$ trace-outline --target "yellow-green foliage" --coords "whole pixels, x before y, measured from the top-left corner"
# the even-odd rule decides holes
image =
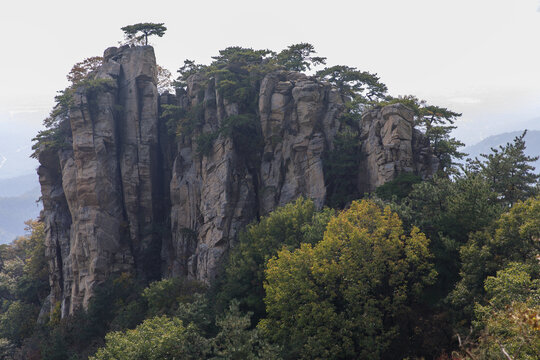
[[[504,309],[487,313],[483,322],[485,326],[478,340],[477,346],[469,351],[471,353],[475,355],[475,359],[489,360],[496,359],[506,360],[510,358],[524,360],[537,360],[540,353],[540,306],[537,304],[536,306],[521,302],[513,302]],[[508,358],[505,353],[510,356]]]
[[[476,304],[475,313],[476,319],[473,323],[479,332],[479,338],[472,348],[467,351],[478,359],[508,359],[504,352],[513,359],[536,359],[540,351],[540,280],[532,278],[538,276],[538,266],[527,265],[522,263],[512,262],[504,269],[497,272],[497,276],[491,276],[486,279],[485,284],[486,297],[487,301],[485,305]]]
[[[27,221],[27,227],[28,235],[17,238],[13,243],[0,246],[0,254],[2,266],[0,268],[0,337],[4,337],[15,343],[19,343],[32,333],[39,310],[39,306],[49,292],[48,277],[48,269],[45,257],[44,232],[44,223],[36,221]]]
[[[231,251],[225,270],[224,277],[221,281],[217,297],[218,311],[225,311],[232,299],[238,299],[243,310],[253,311],[256,319],[261,318],[265,313],[263,300],[264,294],[263,284],[265,263],[271,258],[283,247],[293,250],[300,246],[301,242],[314,243],[320,241],[330,217],[334,214],[333,210],[327,209],[317,212],[315,205],[312,200],[300,198],[295,201],[277,209],[265,217],[261,218],[260,222],[251,224],[240,234],[238,243]]]
[[[491,229],[471,234],[469,242],[461,248],[460,253],[462,262],[460,274],[461,279],[450,297],[454,305],[465,308],[468,312],[472,312],[472,306],[475,301],[479,301],[484,294],[484,282],[488,276],[493,276],[512,262],[524,263],[533,266],[538,266],[537,257],[540,253],[540,198],[531,198],[526,201],[516,203],[508,212],[504,213]]]
[[[370,201],[352,202],[351,208],[330,220],[322,241],[314,245],[304,244],[295,251],[284,249],[268,262],[265,287],[268,318],[262,320],[259,325],[266,335],[279,343],[285,344],[290,356],[306,359],[331,359],[354,358],[371,359],[388,358],[390,353],[399,354],[400,349],[392,347],[394,340],[400,336],[401,327],[412,314],[411,306],[418,300],[424,287],[435,282],[436,274],[430,261],[429,240],[414,227],[409,235],[405,235],[400,218],[387,208],[383,210]]]
[[[189,328],[186,328],[179,319],[161,316],[148,319],[134,329],[123,332],[114,332],[107,334],[105,338],[106,346],[98,350],[95,356],[90,357],[91,360],[152,360],[175,359],[196,359],[198,358],[189,353],[190,346],[187,346]]]

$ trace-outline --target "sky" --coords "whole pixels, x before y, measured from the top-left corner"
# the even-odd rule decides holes
[[[102,54],[105,48],[116,45],[123,37],[120,27],[140,22],[163,22],[168,29],[164,37],[152,39],[158,62],[174,74],[186,58],[207,64],[220,49],[235,45],[278,51],[294,43],[307,42],[313,44],[319,55],[327,57],[328,65],[343,64],[378,74],[392,95],[413,94],[426,101],[462,113],[455,136],[471,145],[490,135],[525,128],[540,129],[540,0],[353,0],[349,1],[289,0],[260,1],[256,0],[157,1],[79,0],[2,1],[0,8],[0,32],[3,36],[0,64],[0,130],[6,138],[18,128],[38,129],[42,120],[53,106],[55,93],[67,86],[66,76],[73,64],[85,58]],[[30,141],[30,137],[24,139],[25,151],[29,151]]]

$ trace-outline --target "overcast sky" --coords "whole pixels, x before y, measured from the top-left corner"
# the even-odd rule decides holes
[[[88,57],[102,54],[105,48],[116,45],[122,38],[120,27],[139,22],[164,22],[168,29],[164,37],[152,40],[156,50],[157,61],[174,74],[186,58],[207,64],[219,49],[234,45],[279,50],[293,43],[306,42],[313,43],[319,55],[328,57],[328,65],[342,64],[377,73],[393,95],[413,94],[431,103],[464,113],[456,135],[467,143],[474,143],[489,135],[526,127],[540,129],[540,16],[538,0],[395,0],[308,1],[298,0],[141,1],[17,0],[0,4],[0,32],[3,36],[0,60],[0,123],[19,118],[30,126],[37,126],[52,106],[55,93],[67,85],[66,75],[74,63]]]

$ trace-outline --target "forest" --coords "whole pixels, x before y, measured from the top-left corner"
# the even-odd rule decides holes
[[[206,283],[183,277],[167,277],[151,281],[125,272],[101,284],[86,309],[62,318],[59,305],[50,313],[42,311],[50,290],[45,245],[45,226],[39,219],[28,221],[28,235],[0,247],[0,359],[94,360],[188,359],[537,359],[540,352],[540,218],[539,175],[531,165],[537,158],[525,155],[525,132],[509,143],[471,160],[459,150],[463,144],[450,135],[460,114],[410,96],[392,97],[377,75],[342,65],[313,70],[326,64],[310,44],[295,44],[279,52],[233,47],[222,50],[208,66],[186,60],[172,86],[182,91],[191,77],[218,78],[217,89],[227,100],[239,104],[241,114],[230,118],[218,129],[197,136],[198,156],[205,157],[217,136],[229,136],[243,153],[254,155],[245,160],[255,162],[261,146],[256,127],[259,88],[264,75],[277,70],[305,72],[336,87],[346,100],[335,149],[327,154],[324,165],[328,183],[326,205],[319,210],[311,198],[302,197],[255,220],[243,230],[228,251],[214,282]],[[440,165],[435,176],[424,179],[413,173],[403,173],[370,193],[360,193],[354,184],[359,149],[358,126],[366,110],[400,102],[414,112],[415,125],[427,138]],[[65,135],[57,119],[69,110],[71,98],[78,88],[98,92],[110,85],[106,81],[91,78],[100,58],[78,64],[70,74],[72,85],[62,92],[44,131],[36,137],[35,156],[46,147],[62,148]],[[159,110],[171,136],[181,137],[194,132],[200,119],[197,107],[187,111],[173,105],[165,105]]]

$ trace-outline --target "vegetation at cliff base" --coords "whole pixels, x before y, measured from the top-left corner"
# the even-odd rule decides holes
[[[289,357],[307,359],[341,359],[345,358],[380,359],[400,358],[407,349],[402,348],[408,341],[407,337],[400,339],[414,323],[415,310],[421,303],[422,290],[427,286],[434,283],[437,275],[430,260],[431,256],[428,248],[429,240],[415,227],[406,236],[398,216],[387,207],[384,211],[374,203],[365,200],[351,203],[351,207],[330,220],[323,239],[314,245],[304,243],[300,248],[292,252],[284,248],[276,257],[269,260],[265,274],[265,302],[268,316],[258,324],[271,340],[284,345]]]

